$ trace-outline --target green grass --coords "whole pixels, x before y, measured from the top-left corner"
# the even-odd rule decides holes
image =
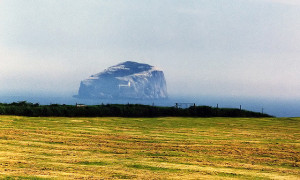
[[[49,178],[42,178],[36,177],[26,176],[28,177],[24,176],[7,176],[4,178],[2,179],[9,180],[46,180]]]
[[[145,165],[136,164],[132,165],[128,165],[128,167],[137,169],[141,169],[153,171],[162,171],[175,172],[179,170],[180,169],[175,169],[160,167],[151,166]]]
[[[300,118],[188,118],[176,117],[154,118],[117,118],[113,117],[105,118],[22,117],[14,116],[0,116],[0,179],[300,179]]]
[[[79,162],[76,164],[87,165],[92,165],[101,166],[105,166],[109,164],[105,162],[96,162],[82,161],[83,162]]]

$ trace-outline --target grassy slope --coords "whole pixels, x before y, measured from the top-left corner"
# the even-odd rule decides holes
[[[126,179],[134,178],[141,179],[227,179],[300,179],[300,118],[174,118],[42,118],[36,118],[9,116],[0,116],[0,178],[15,179],[63,178]]]

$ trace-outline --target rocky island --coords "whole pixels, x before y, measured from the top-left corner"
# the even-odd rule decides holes
[[[156,67],[146,64],[128,61],[112,66],[97,74],[91,76],[85,80],[81,81],[78,93],[75,97],[79,98],[90,99],[100,98],[105,99],[165,99],[168,97],[167,92],[167,87],[166,82],[163,71]]]

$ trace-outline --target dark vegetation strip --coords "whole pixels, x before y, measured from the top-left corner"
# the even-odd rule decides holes
[[[93,105],[79,107],[74,105],[61,105],[57,104],[47,105],[42,105],[30,103],[24,101],[20,102],[16,102],[9,104],[4,103],[0,103],[0,115],[17,115],[22,116],[37,117],[41,116],[46,117],[109,117],[166,117],[170,116],[177,117],[271,117],[270,115],[261,113],[238,109],[230,108],[216,108],[208,106],[192,106],[188,108],[164,107],[154,106],[135,104],[129,104],[125,105],[121,104]]]

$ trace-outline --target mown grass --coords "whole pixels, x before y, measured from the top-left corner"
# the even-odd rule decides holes
[[[0,179],[144,179],[300,179],[300,118],[183,118],[179,117],[161,118],[90,118],[34,117],[0,116]]]

